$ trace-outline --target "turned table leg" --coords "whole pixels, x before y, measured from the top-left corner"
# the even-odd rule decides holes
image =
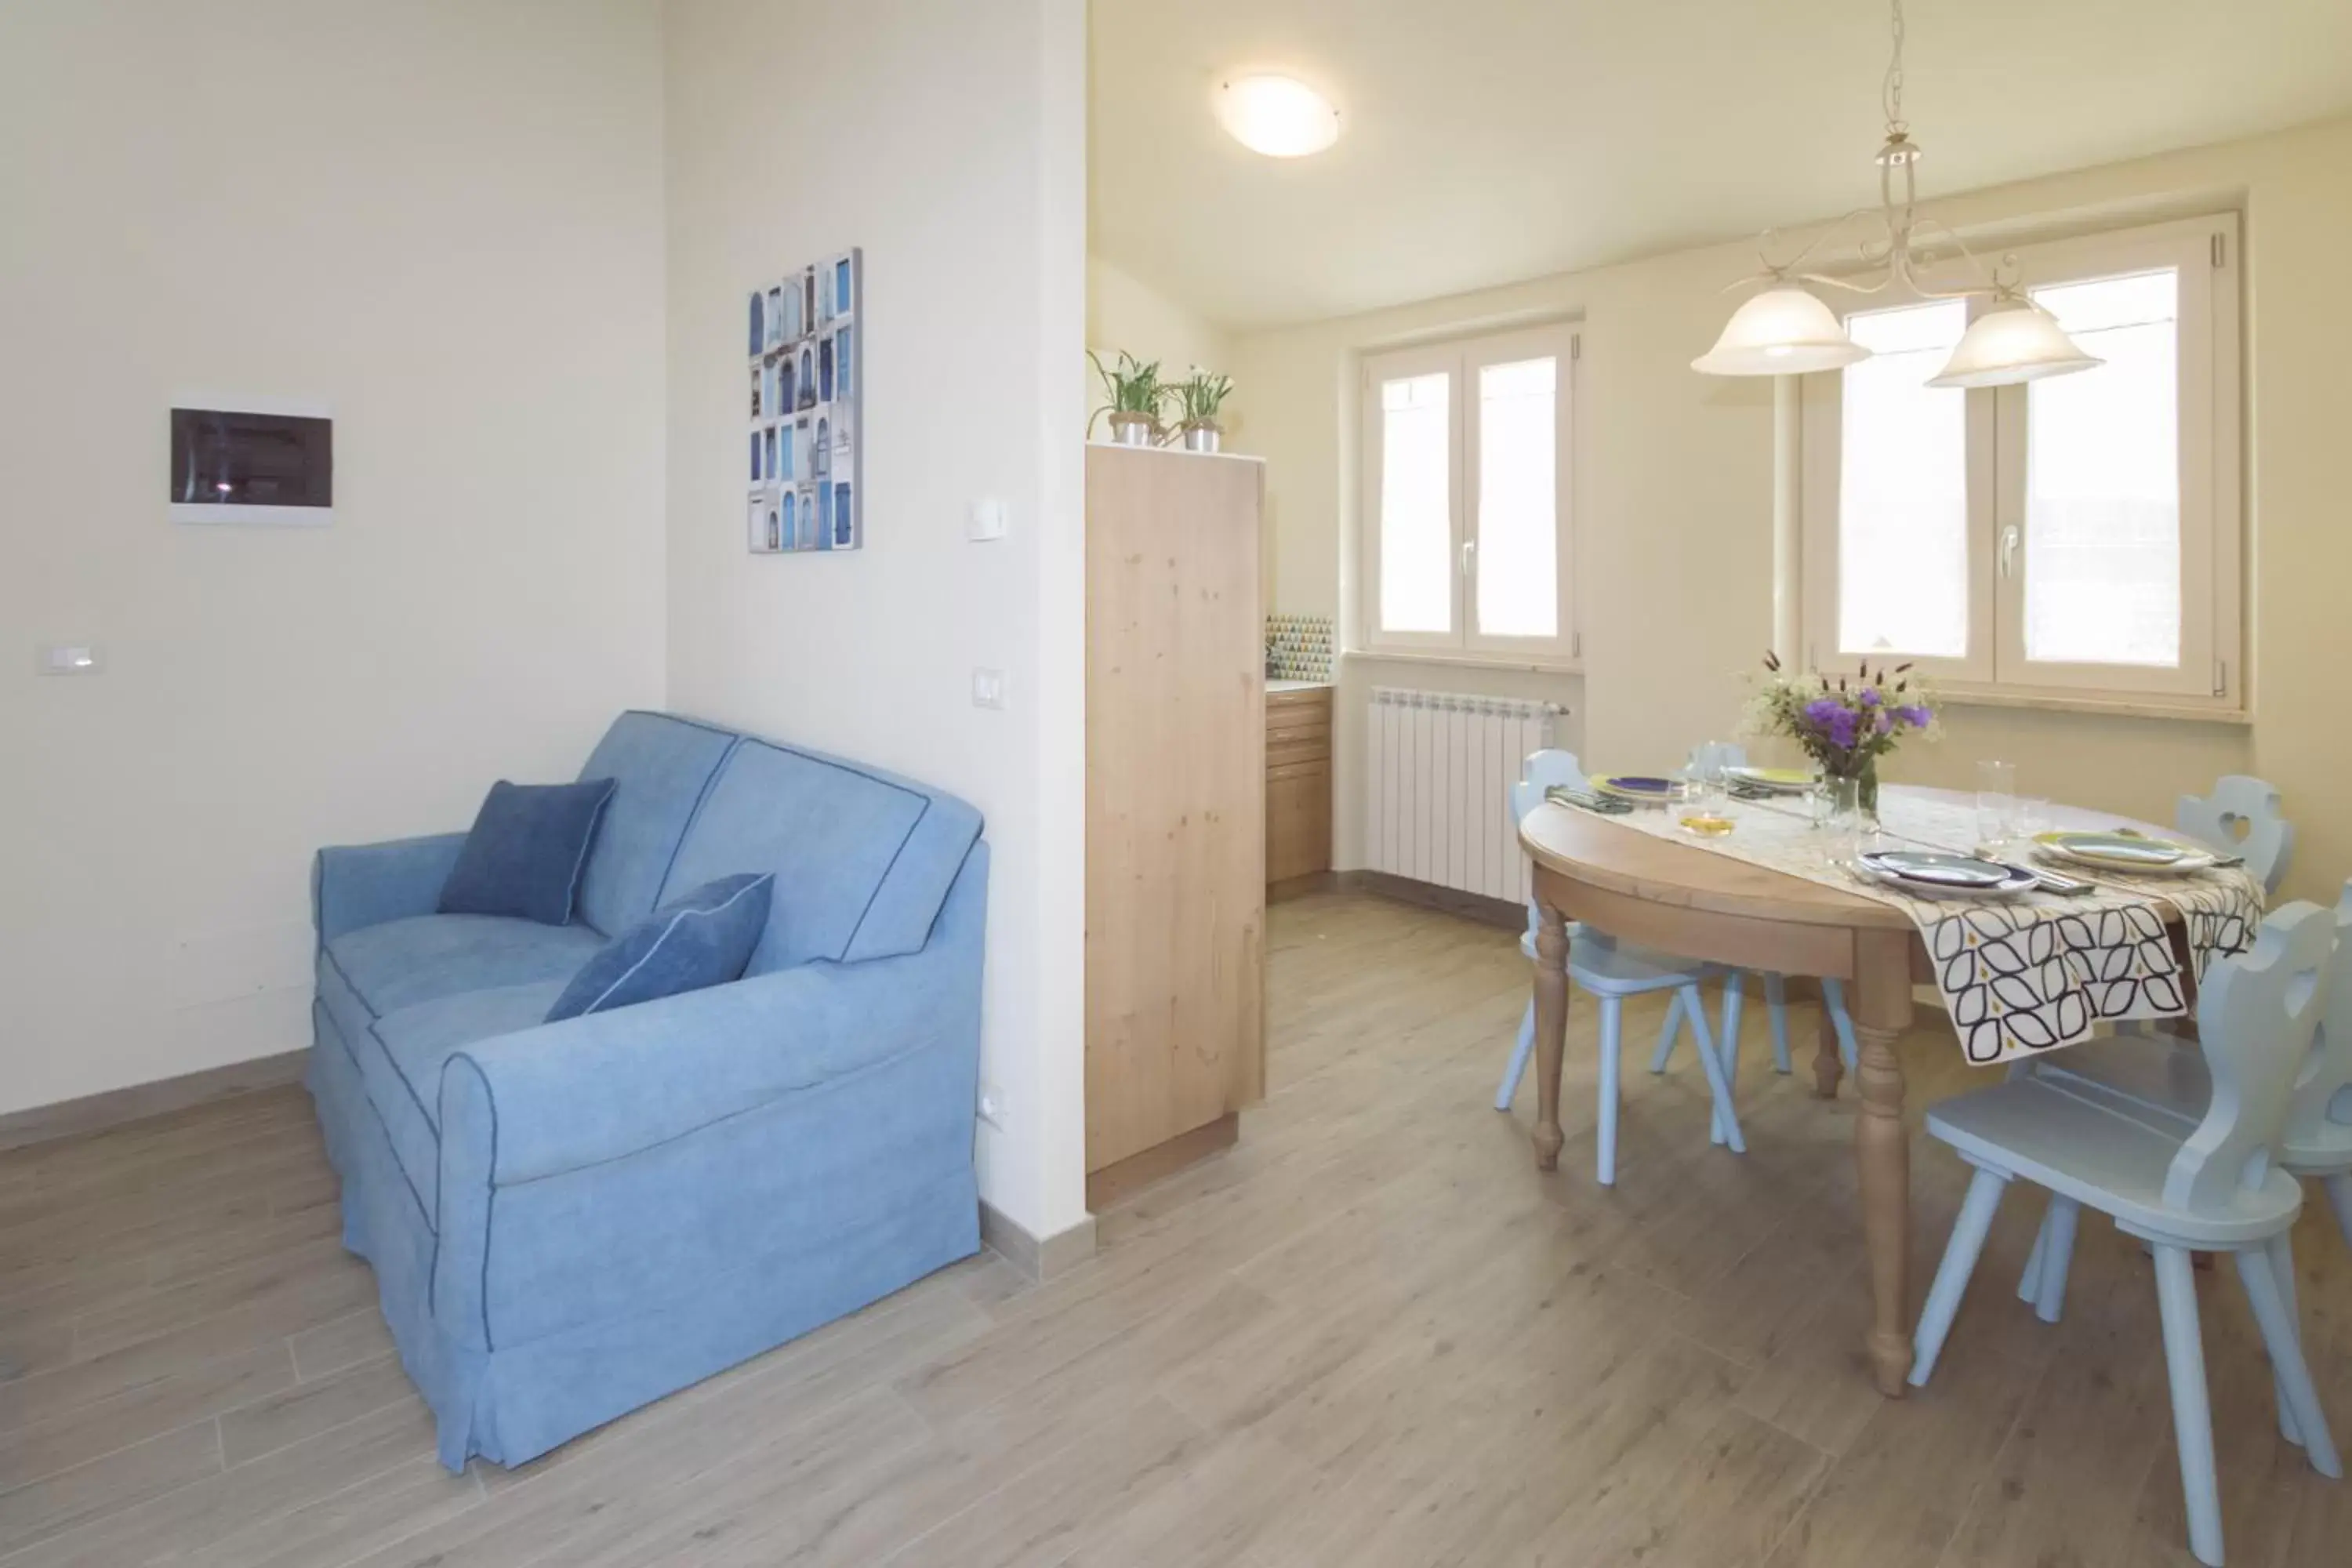
[[[1861,1205],[1870,1266],[1874,1317],[1865,1345],[1876,1386],[1887,1397],[1902,1397],[1912,1356],[1907,1279],[1910,1210],[1907,1133],[1904,1118],[1906,1085],[1895,1043],[1911,1020],[1908,937],[1870,933],[1858,939],[1859,974],[1853,1004],[1858,1055],[1855,1142]]]
[[[1812,1064],[1816,1093],[1819,1098],[1832,1100],[1836,1099],[1843,1070],[1840,1044],[1825,995],[1818,1016],[1816,1049]]]
[[[1564,1139],[1559,1120],[1567,1005],[1566,964],[1569,944],[1564,918],[1560,910],[1543,900],[1538,891],[1538,922],[1533,978],[1538,1091],[1532,1142],[1539,1171],[1555,1171]]]

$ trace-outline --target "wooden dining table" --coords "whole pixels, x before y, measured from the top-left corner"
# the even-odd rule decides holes
[[[1622,942],[1747,970],[1844,981],[1857,1046],[1855,1148],[1874,1312],[1864,1345],[1879,1392],[1901,1398],[1912,1357],[1907,1270],[1910,1212],[1905,1071],[1898,1046],[1913,1021],[1913,985],[1934,978],[1918,926],[1905,910],[1886,902],[1744,861],[1705,847],[1657,837],[1589,811],[1547,802],[1522,819],[1519,836],[1533,861],[1533,897],[1538,917],[1534,981],[1538,1088],[1534,1151],[1540,1170],[1554,1171],[1564,1139],[1559,1118],[1568,991],[1569,922],[1583,922]],[[1844,1068],[1825,1016],[1811,1065],[1817,1094],[1835,1098]],[[2163,830],[2104,813],[2053,805],[2051,824],[2059,828]],[[1885,790],[1890,819],[1904,796],[1963,801],[1958,793],[1887,785]],[[2185,955],[2178,915],[2171,921],[2174,946]]]

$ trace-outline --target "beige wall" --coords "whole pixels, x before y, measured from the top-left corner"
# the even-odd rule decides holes
[[[1021,0],[986,6],[937,0],[845,6],[809,0],[672,0],[666,12],[669,297],[669,692],[674,707],[890,767],[963,795],[984,810],[992,847],[982,1074],[1005,1099],[1003,1128],[982,1125],[979,1151],[982,1195],[1033,1234],[1049,1235],[1083,1219],[1083,558],[1080,363],[1084,331],[1084,17],[1080,0]],[[787,267],[856,245],[864,247],[864,550],[808,557],[750,555],[744,542],[742,301],[750,289]],[[992,496],[1009,504],[1010,537],[975,544],[964,539],[967,503]],[[970,701],[975,667],[1006,672],[1009,708],[984,711]],[[775,64],[805,42],[816,65],[779,77]]]
[[[1339,613],[1349,595],[1340,530],[1353,520],[1357,355],[1417,335],[1545,316],[1582,318],[1578,477],[1582,678],[1510,675],[1350,658],[1343,683],[1338,779],[1340,864],[1360,864],[1356,723],[1362,687],[1375,682],[1557,695],[1578,710],[1568,734],[1593,766],[1667,766],[1695,740],[1729,734],[1741,700],[1740,672],[1753,668],[1769,636],[1770,390],[1768,383],[1709,379],[1689,371],[1729,309],[1721,287],[1753,268],[1753,246],[1744,241],[1240,340],[1235,374],[1250,388],[1251,449],[1268,458],[1271,599],[1285,611]],[[1905,752],[1888,770],[1893,778],[1965,785],[1979,756],[2018,757],[2030,791],[2169,821],[2174,796],[2231,770],[2258,773],[2284,789],[2302,835],[2290,893],[2328,898],[2352,870],[2352,823],[2336,807],[2352,770],[2352,732],[2336,718],[2352,659],[2343,601],[2352,573],[2352,465],[2343,367],[2352,363],[2352,298],[2344,289],[2345,258],[2352,253],[2352,119],[1935,202],[1937,216],[1963,226],[2075,221],[2239,205],[2245,212],[2250,626],[2258,721],[2250,727],[1954,706],[1943,744]]]
[[[661,110],[657,11],[653,0],[520,0],[325,7],[299,0],[76,0],[0,11],[0,1112],[304,1047],[310,1039],[308,865],[316,846],[466,826],[491,781],[569,778],[617,708],[663,698]],[[166,517],[167,407],[180,392],[323,401],[335,415],[335,519],[326,529],[177,527]],[[98,642],[103,674],[35,678],[37,644]]]

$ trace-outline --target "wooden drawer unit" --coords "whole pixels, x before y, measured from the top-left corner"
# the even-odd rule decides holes
[[[1332,692],[1328,687],[1268,693],[1265,701],[1266,744],[1265,859],[1268,882],[1278,882],[1331,868],[1331,820]]]

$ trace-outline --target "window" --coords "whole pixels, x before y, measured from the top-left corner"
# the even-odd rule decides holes
[[[1363,489],[1366,647],[1391,651],[1430,651],[1559,663],[1574,653],[1569,528],[1574,337],[1568,328],[1547,328],[1372,356],[1365,364]]]
[[[1874,355],[1842,372],[1805,378],[1806,657],[1818,668],[1869,658],[1907,658],[1961,693],[2241,708],[2237,226],[2225,216],[2017,251],[2031,293],[2102,366],[2021,385],[1965,392],[1926,387],[1982,301],[1887,300],[1855,308],[1848,328]]]

